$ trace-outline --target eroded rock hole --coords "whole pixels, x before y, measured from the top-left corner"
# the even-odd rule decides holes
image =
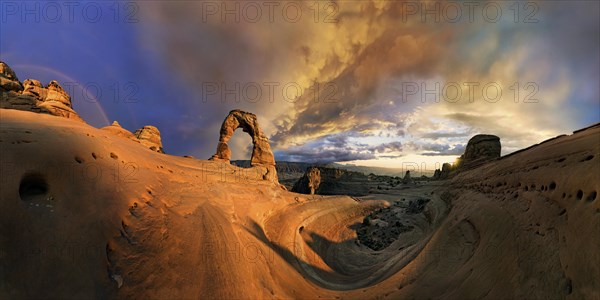
[[[580,200],[583,198],[583,192],[582,190],[578,190],[577,194],[576,195],[577,199]]]
[[[584,161],[588,161],[593,159],[594,157],[594,155],[589,155],[583,159],[582,162]]]
[[[586,199],[587,201],[591,201],[590,202],[595,200],[597,196],[597,192],[596,191],[592,191],[588,196]]]
[[[549,185],[549,189],[552,190],[556,189],[556,184],[555,182],[551,182]]]
[[[46,179],[40,174],[36,173],[32,173],[26,175],[22,178],[20,183],[19,190],[20,199],[24,201],[30,201],[38,199],[42,199],[46,197],[49,188]]]

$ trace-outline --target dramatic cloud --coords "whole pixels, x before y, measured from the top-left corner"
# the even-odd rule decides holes
[[[129,24],[80,24],[76,30],[57,24],[8,24],[2,27],[2,58],[20,65],[30,60],[42,65],[49,65],[80,81],[99,81],[109,87],[114,78],[138,83],[140,101],[131,105],[103,99],[99,102],[106,110],[105,117],[91,114],[97,107],[75,100],[75,106],[99,125],[115,118],[131,130],[146,124],[155,124],[162,130],[165,148],[169,153],[207,158],[214,153],[222,120],[231,109],[240,108],[257,114],[265,132],[270,137],[277,160],[314,161],[349,161],[353,163],[392,166],[407,160],[439,163],[454,160],[472,135],[484,132],[500,136],[505,154],[600,120],[600,92],[599,4],[594,2],[539,1],[535,2],[478,1],[470,12],[466,1],[320,1],[316,2],[194,1],[138,1],[137,23]],[[250,140],[237,133],[230,143],[234,159],[248,158]],[[54,75],[16,66],[16,71],[27,70],[26,77],[55,79]],[[31,45],[32,36],[46,48],[42,51]],[[107,31],[95,36],[99,25]],[[58,55],[61,66],[50,59]]]

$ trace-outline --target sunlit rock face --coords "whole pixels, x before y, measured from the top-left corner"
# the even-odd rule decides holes
[[[100,128],[117,136],[134,141],[141,144],[147,148],[153,151],[160,153],[165,153],[163,148],[161,139],[160,132],[157,127],[153,126],[147,125],[137,130],[133,133],[122,127],[120,125],[116,120],[111,125]]]
[[[154,126],[147,125],[142,128],[137,130],[134,135],[140,142],[142,144],[152,150],[160,153],[164,153],[159,130]]]
[[[13,70],[5,63],[0,61],[0,90],[1,94],[0,103],[0,108],[23,110],[39,113],[44,113],[83,122],[83,120],[73,109],[70,95],[62,88],[58,82],[53,80],[44,87],[39,80],[32,79],[28,79],[21,83]]]

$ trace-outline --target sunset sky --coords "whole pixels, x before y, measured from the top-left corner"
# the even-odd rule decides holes
[[[449,162],[462,153],[469,138],[478,133],[498,134],[505,154],[600,121],[600,9],[597,1],[481,2],[473,6],[461,2],[344,1],[318,2],[213,2],[207,1],[83,2],[71,7],[72,2],[1,2],[0,56],[17,74],[21,81],[31,77],[46,83],[54,79],[70,90],[75,109],[91,126],[102,127],[116,120],[131,132],[147,124],[159,127],[166,153],[208,159],[215,151],[222,120],[235,107],[255,113],[270,140],[277,160],[352,163],[360,165],[400,167],[407,162],[426,163],[429,170],[437,163]],[[238,131],[230,143],[234,159],[250,159],[250,137]]]

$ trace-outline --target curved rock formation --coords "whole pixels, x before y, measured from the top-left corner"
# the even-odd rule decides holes
[[[221,127],[219,141],[216,154],[211,157],[211,160],[225,161],[229,163],[231,156],[231,152],[227,144],[236,129],[240,128],[251,136],[253,144],[253,148],[251,160],[251,165],[270,165],[275,166],[274,156],[271,150],[268,139],[263,133],[258,124],[256,115],[251,113],[239,110],[232,110],[225,119]]]
[[[275,159],[270,147],[269,141],[262,131],[258,123],[256,115],[251,113],[237,109],[229,112],[221,127],[219,141],[217,148],[216,154],[211,157],[210,160],[219,161],[230,163],[231,157],[231,151],[227,143],[230,139],[236,129],[240,128],[251,136],[253,145],[251,160],[251,167],[257,167],[264,168],[266,172],[263,176],[265,179],[277,182],[277,178],[275,166]]]
[[[5,63],[0,61],[0,90],[1,94],[0,103],[0,108],[23,110],[39,113],[44,113],[84,122],[78,114],[73,110],[70,96],[64,90],[57,81],[52,81],[44,87],[39,80],[28,79],[21,83],[18,79],[14,71]]]

